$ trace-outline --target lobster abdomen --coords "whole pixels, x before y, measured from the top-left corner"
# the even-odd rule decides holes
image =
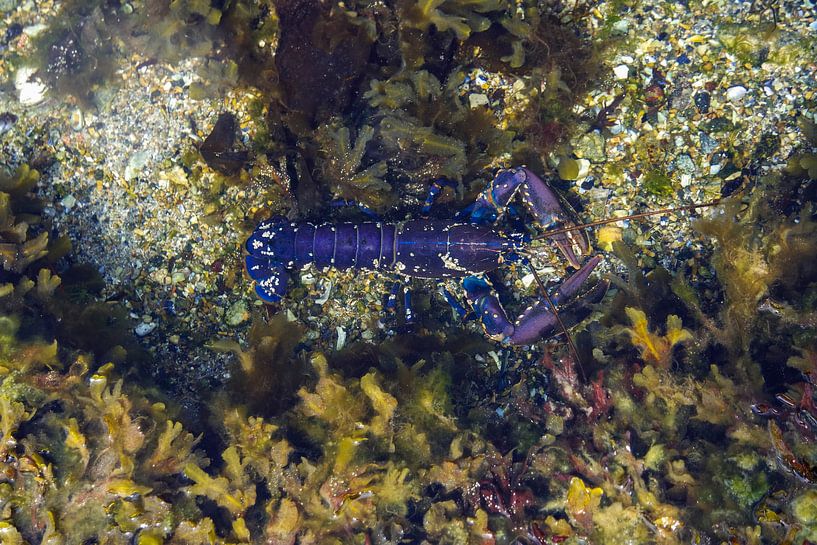
[[[394,249],[395,225],[378,222],[369,222],[357,224],[328,224],[316,225],[305,222],[289,222],[282,218],[263,222],[247,240],[246,248],[250,256],[267,261],[268,265],[280,265],[286,268],[302,267],[312,263],[319,267],[333,267],[341,269],[354,267],[375,269],[390,268],[394,262]]]

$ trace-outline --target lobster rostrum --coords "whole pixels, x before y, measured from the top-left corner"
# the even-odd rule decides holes
[[[286,293],[290,272],[312,264],[319,268],[356,269],[393,272],[406,277],[443,279],[460,278],[468,302],[480,320],[487,335],[496,340],[515,345],[530,344],[552,333],[561,324],[553,306],[577,295],[601,259],[598,255],[582,263],[589,249],[587,237],[577,226],[571,208],[539,177],[525,167],[499,171],[495,178],[463,215],[465,220],[416,219],[393,223],[377,222],[315,224],[307,222],[292,222],[282,217],[275,217],[261,223],[246,241],[246,270],[255,283],[255,291],[263,301],[274,303]],[[499,231],[494,225],[508,211],[511,201],[518,196],[532,220],[544,228],[560,227],[550,238],[576,271],[552,293],[534,302],[514,322],[509,319],[485,273],[499,268],[504,262],[527,261],[534,251],[530,245],[532,238],[527,233]],[[600,301],[607,288],[607,282],[603,281],[590,288],[582,298],[583,304]],[[427,202],[427,209],[441,186],[434,184]],[[457,302],[448,299],[457,309]]]

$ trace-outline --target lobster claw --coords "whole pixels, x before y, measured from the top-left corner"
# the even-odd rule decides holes
[[[478,223],[487,223],[495,221],[504,211],[513,197],[519,192],[525,207],[541,226],[559,228],[573,227],[577,225],[576,215],[571,206],[562,198],[544,181],[526,167],[512,169],[500,170],[492,182],[476,200],[471,212],[471,221]],[[581,256],[589,252],[589,244],[586,234],[581,231],[571,231],[552,235],[552,239],[573,268],[581,268]]]
[[[547,301],[540,299],[530,306],[512,323],[508,318],[496,294],[486,280],[477,276],[469,276],[464,280],[463,285],[468,299],[482,321],[486,334],[495,339],[515,345],[527,345],[547,336],[559,326],[559,320],[553,309]],[[590,306],[600,301],[609,287],[609,282],[605,280],[594,285],[572,304],[559,311],[559,316],[566,327],[574,325],[584,319],[590,311]],[[590,260],[576,272],[565,280],[551,296],[551,301],[557,305],[577,295],[595,268],[601,262],[601,257],[597,256]]]
[[[523,201],[530,213],[534,215],[542,225],[565,227],[575,227],[579,223],[576,219],[576,215],[571,206],[552,189],[541,178],[525,167],[518,170],[524,172],[526,180],[522,187]],[[589,242],[584,230],[576,230],[553,235],[551,238],[573,267],[579,268],[581,264],[579,256],[587,254],[589,250]]]

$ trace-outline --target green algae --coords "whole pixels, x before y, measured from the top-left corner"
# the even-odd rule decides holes
[[[658,171],[650,171],[643,176],[642,186],[643,190],[648,194],[653,196],[666,198],[672,195],[674,191],[672,181],[668,176]]]
[[[369,166],[362,166],[366,149],[374,134],[373,128],[369,126],[362,126],[353,144],[352,143],[349,129],[341,124],[338,119],[333,122],[322,125],[317,129],[315,138],[321,149],[318,166],[324,179],[328,181],[331,193],[343,199],[358,202],[375,210],[383,211],[394,204],[396,199],[391,185],[383,179],[387,171],[386,161],[380,161]]]

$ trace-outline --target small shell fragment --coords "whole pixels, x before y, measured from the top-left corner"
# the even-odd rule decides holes
[[[731,102],[737,102],[741,100],[748,92],[746,88],[739,85],[728,88],[726,92],[726,98]]]
[[[345,346],[347,335],[345,329],[341,326],[337,326],[336,330],[338,335],[336,343],[336,350],[339,351]]]

